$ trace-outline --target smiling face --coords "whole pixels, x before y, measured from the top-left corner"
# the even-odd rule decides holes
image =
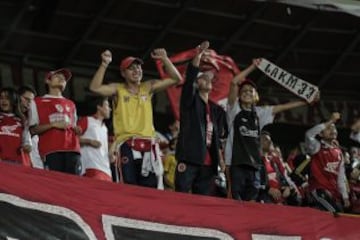
[[[2,91],[0,94],[0,109],[2,112],[9,113],[13,111],[13,107],[10,100],[8,93],[6,91]]]
[[[244,84],[240,90],[239,93],[239,99],[241,103],[246,104],[253,104],[256,102],[257,94],[256,89],[250,84]]]
[[[141,79],[142,81],[143,73],[142,68],[140,63],[134,62],[129,66],[129,67],[121,71],[121,74],[128,83],[140,83]]]
[[[25,91],[20,97],[21,111],[24,113],[28,111],[29,110],[31,101],[33,100],[35,96],[33,92],[29,91]]]

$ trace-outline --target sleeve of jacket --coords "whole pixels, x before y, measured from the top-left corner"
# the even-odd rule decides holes
[[[187,67],[186,74],[185,82],[182,88],[181,101],[181,107],[185,107],[185,108],[189,107],[192,103],[194,99],[196,93],[196,89],[195,85],[196,83],[195,81],[199,72],[199,68],[195,67],[190,63]]]

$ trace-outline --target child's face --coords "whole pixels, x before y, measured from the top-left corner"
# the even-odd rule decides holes
[[[12,111],[12,106],[9,98],[7,92],[1,92],[0,95],[0,108],[2,112],[4,112],[8,113]]]
[[[263,152],[264,151],[270,151],[272,143],[271,137],[269,135],[263,134],[262,134],[260,138],[260,140]]]
[[[105,119],[109,119],[110,118],[111,110],[110,105],[108,100],[104,100],[104,101],[101,107],[99,105],[98,107],[98,111],[99,109],[101,113]]]
[[[325,140],[333,140],[337,139],[337,130],[335,124],[332,124],[330,125],[321,132],[320,136]]]
[[[242,103],[254,104],[256,97],[256,92],[255,88],[251,85],[250,84],[246,84],[240,89],[239,94],[239,98]]]

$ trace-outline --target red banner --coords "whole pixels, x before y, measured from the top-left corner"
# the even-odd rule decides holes
[[[215,51],[211,51],[211,54],[201,62],[200,67],[200,71],[213,69],[216,74],[215,75],[213,85],[213,89],[210,95],[210,99],[220,105],[225,107],[228,94],[229,90],[230,83],[235,74],[236,74],[240,71],[235,63],[230,57],[226,56],[218,55]],[[192,60],[195,55],[195,49],[191,49],[177,54],[169,58],[175,65],[179,71],[184,78],[187,65]],[[181,85],[167,88],[167,92],[172,110],[176,118],[179,119],[179,104],[181,93]],[[157,67],[161,78],[163,79],[169,77],[164,70],[163,65],[160,61],[157,61]]]
[[[307,240],[320,239],[360,239],[360,232],[357,228],[360,224],[360,218],[347,216],[334,217],[329,213],[307,208],[291,207],[253,203],[243,203],[232,200],[171,192],[126,185],[104,182],[60,173],[9,165],[0,162],[0,239],[14,238],[19,239],[73,239],[213,239],[271,239],[301,239]]]

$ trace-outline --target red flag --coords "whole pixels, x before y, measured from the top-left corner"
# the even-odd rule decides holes
[[[215,51],[211,50],[211,54],[202,60],[200,67],[201,71],[207,70],[211,70],[215,73],[212,92],[210,94],[210,99],[215,102],[224,107],[226,106],[227,99],[230,83],[232,79],[239,71],[239,70],[233,59],[227,56],[218,55]],[[179,53],[169,58],[172,61],[184,78],[186,70],[187,64],[192,60],[195,55],[196,51],[195,49],[191,49]],[[176,119],[179,119],[179,103],[181,95],[181,83],[180,85],[171,87],[167,89],[167,93],[170,103],[173,112]],[[163,79],[169,77],[167,73],[164,70],[163,65],[161,61],[157,61],[156,64],[161,78]]]

